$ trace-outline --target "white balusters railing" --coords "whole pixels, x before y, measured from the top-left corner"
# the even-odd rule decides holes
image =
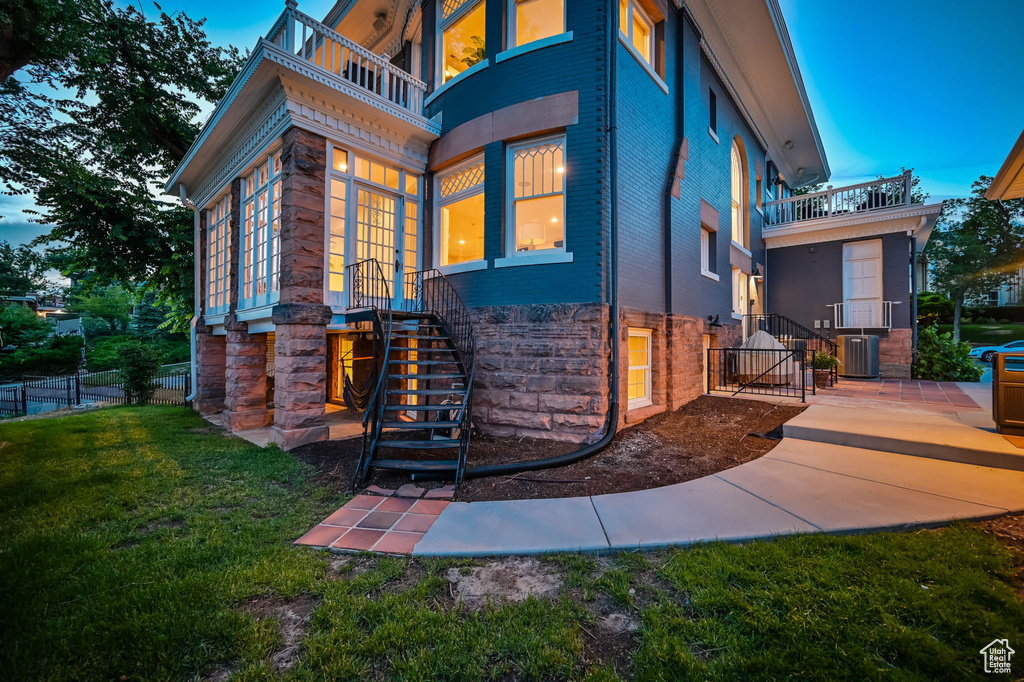
[[[418,79],[332,29],[297,10],[293,0],[289,0],[284,11],[267,36],[267,40],[288,53],[310,62],[321,69],[374,94],[396,105],[421,115],[427,85]]]
[[[907,171],[901,175],[839,188],[829,187],[823,191],[787,198],[766,203],[764,212],[769,226],[870,211],[907,205],[911,203],[912,171]]]
[[[877,329],[891,329],[892,323],[892,301],[848,301],[848,302],[833,304],[834,312],[834,325],[836,329],[866,328]]]

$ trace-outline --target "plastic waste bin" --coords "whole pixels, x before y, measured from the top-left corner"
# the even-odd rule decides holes
[[[999,432],[1014,435],[1024,435],[1024,352],[998,352],[993,359],[993,400],[992,404],[993,418]]]

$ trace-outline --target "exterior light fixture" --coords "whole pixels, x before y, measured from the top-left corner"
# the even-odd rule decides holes
[[[714,328],[718,328],[723,326],[719,319],[720,315],[709,315],[707,319],[709,322],[708,326]]]
[[[785,141],[784,146],[787,150],[791,150],[794,148],[794,144],[792,140],[789,140]]]
[[[558,166],[556,170],[557,173],[561,174],[565,172],[564,166]]]

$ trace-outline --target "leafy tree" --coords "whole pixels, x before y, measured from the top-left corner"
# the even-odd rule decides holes
[[[929,326],[938,323],[948,323],[952,318],[954,310],[954,303],[945,295],[935,292],[923,292],[918,294],[918,323],[923,326]]]
[[[24,296],[27,292],[48,288],[53,285],[46,279],[44,272],[49,268],[42,254],[24,245],[13,247],[6,241],[0,240],[0,296]]]
[[[168,337],[170,333],[167,327],[172,310],[170,306],[158,302],[156,292],[148,291],[143,294],[141,299],[135,308],[135,314],[131,321],[130,327],[133,333],[141,337],[151,339]]]
[[[70,374],[77,371],[81,363],[84,340],[78,336],[50,336],[42,346],[21,348],[8,355],[0,356],[0,376],[9,379],[20,378],[27,374],[40,375]]]
[[[0,348],[10,346],[22,348],[41,343],[52,334],[54,327],[48,320],[38,317],[30,308],[20,305],[5,305],[0,307]]]
[[[953,322],[953,339],[959,340],[965,299],[982,294],[1009,281],[1016,272],[1024,254],[1024,199],[1001,201],[989,201],[984,196],[992,181],[992,177],[982,176],[973,184],[970,198],[945,201],[943,213],[925,251],[932,265],[932,276],[937,288],[945,292],[954,303]]]
[[[118,370],[120,378],[124,383],[126,397],[129,403],[145,404],[151,400],[157,388],[155,379],[163,361],[163,356],[159,351],[137,340],[120,345],[118,352]]]
[[[184,327],[192,309],[192,212],[158,196],[163,181],[180,161],[199,130],[198,118],[203,104],[219,101],[241,64],[237,50],[212,46],[202,24],[181,13],[167,14],[156,5],[156,18],[151,20],[137,6],[118,7],[110,0],[0,0],[0,75],[15,74],[0,83],[0,179],[11,193],[34,193],[41,212],[36,220],[55,227],[38,241],[51,244],[64,273],[92,271],[100,284],[119,282],[140,285],[173,306],[176,324]]]
[[[113,284],[77,299],[67,306],[67,312],[81,314],[87,336],[99,336],[123,333],[128,332],[134,300],[132,294],[119,285]]]

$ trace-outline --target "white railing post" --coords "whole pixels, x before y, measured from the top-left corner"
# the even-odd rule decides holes
[[[912,174],[912,169],[910,170],[906,170],[903,175],[904,197],[904,205],[911,205]]]
[[[290,54],[295,54],[295,25],[293,13],[297,8],[297,0],[286,0],[285,49]]]
[[[826,189],[827,204],[828,204],[827,212],[830,217],[833,215],[834,193],[832,185],[828,185]]]

